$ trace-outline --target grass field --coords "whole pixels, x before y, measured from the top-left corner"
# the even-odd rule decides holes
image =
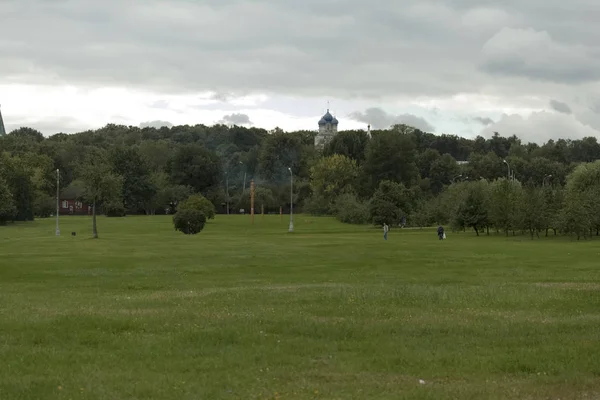
[[[194,238],[174,232],[169,216],[99,219],[99,240],[90,239],[91,221],[84,216],[61,219],[62,237],[55,237],[53,219],[0,228],[0,399],[437,399],[586,399],[600,398],[600,241],[575,242],[559,237],[532,241],[528,238],[448,233],[448,241],[438,241],[434,230],[392,230],[386,243],[379,229],[343,225],[329,219],[296,216],[296,233],[287,234],[287,218],[257,216],[254,227],[244,216],[219,216]]]

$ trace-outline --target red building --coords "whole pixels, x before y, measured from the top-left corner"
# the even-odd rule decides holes
[[[75,182],[63,190],[60,195],[59,208],[59,215],[92,215],[92,206],[82,200],[83,190],[77,182]]]
[[[86,203],[79,200],[62,198],[61,195],[60,203],[60,207],[59,209],[60,215],[92,215],[92,207]]]

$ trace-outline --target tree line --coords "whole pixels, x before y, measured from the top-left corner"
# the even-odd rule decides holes
[[[351,223],[399,224],[405,221],[409,225],[451,224],[457,228],[473,227],[478,231],[527,232],[553,231],[587,236],[595,229],[589,197],[590,184],[572,184],[584,167],[589,175],[600,155],[600,145],[595,138],[549,141],[542,145],[523,143],[515,136],[505,137],[497,133],[490,138],[467,139],[453,135],[433,135],[405,125],[395,125],[389,129],[372,131],[370,136],[362,130],[340,131],[322,152],[314,148],[314,131],[287,132],[225,125],[142,128],[110,124],[100,129],[71,134],[60,133],[47,137],[32,128],[19,128],[0,138],[0,223],[31,220],[35,217],[49,217],[55,210],[56,170],[59,169],[62,192],[87,202],[106,215],[174,213],[179,203],[194,194],[200,194],[212,203],[218,213],[225,213],[229,204],[231,212],[249,209],[249,180],[256,182],[256,207],[273,213],[290,208],[290,186],[293,180],[293,204],[295,209],[316,215],[336,215],[341,221]],[[534,221],[529,221],[534,213],[523,212],[534,203],[531,199],[544,203],[545,214]]]

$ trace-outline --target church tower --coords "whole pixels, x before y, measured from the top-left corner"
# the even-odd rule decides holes
[[[319,121],[318,123],[319,131],[315,138],[315,147],[319,149],[323,149],[326,144],[330,142],[337,133],[338,129],[338,120],[329,112],[328,108],[327,111]]]
[[[1,111],[0,109],[0,136],[6,135],[6,132],[2,116]]]

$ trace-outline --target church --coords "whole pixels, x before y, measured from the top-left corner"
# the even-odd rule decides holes
[[[318,133],[315,138],[315,147],[319,149],[323,149],[325,145],[331,141],[338,131],[338,120],[329,112],[329,108],[327,111],[319,121],[318,123],[319,129]]]
[[[2,116],[1,111],[0,109],[0,136],[2,136],[6,134],[6,132]]]

